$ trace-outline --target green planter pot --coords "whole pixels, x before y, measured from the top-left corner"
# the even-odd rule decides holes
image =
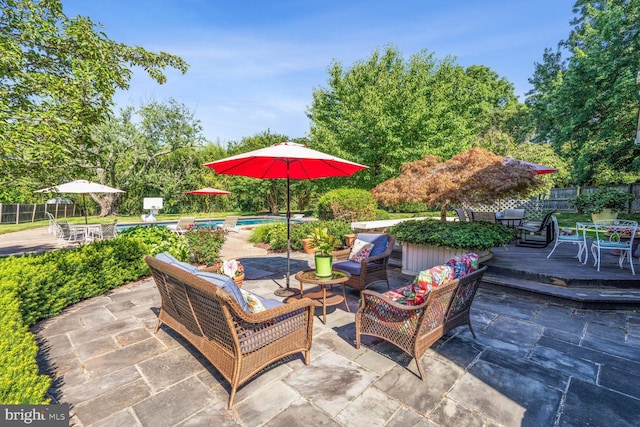
[[[332,274],[332,262],[333,258],[331,255],[327,256],[323,255],[316,255],[315,257],[316,275],[320,277],[330,277]]]

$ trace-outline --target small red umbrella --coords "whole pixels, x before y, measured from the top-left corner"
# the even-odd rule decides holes
[[[522,165],[528,166],[534,169],[536,175],[555,173],[557,169],[547,166],[541,165],[527,161],[514,159],[510,157],[506,157],[504,163],[502,164],[506,164],[512,162],[516,162]]]
[[[226,174],[244,176],[265,179],[287,179],[287,265],[286,288],[275,292],[280,296],[289,296],[296,292],[289,287],[290,277],[290,179],[311,179],[346,176],[350,176],[368,167],[308,148],[304,145],[291,142],[284,142],[267,147],[205,164],[205,166],[212,168],[219,174]]]
[[[209,187],[204,188],[187,192],[186,194],[202,195],[206,195],[210,196],[215,195],[223,195],[232,194],[228,191],[222,190]],[[209,213],[209,219],[211,219],[211,211],[209,208],[208,203],[208,199],[207,202],[207,206]]]

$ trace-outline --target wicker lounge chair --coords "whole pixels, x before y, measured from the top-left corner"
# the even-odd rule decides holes
[[[311,300],[305,298],[285,304],[281,303],[258,313],[250,313],[241,307],[234,296],[220,287],[178,266],[147,256],[145,260],[149,266],[161,297],[162,303],[155,330],[157,332],[161,324],[165,324],[189,341],[220,373],[229,383],[231,387],[228,404],[229,410],[232,406],[238,388],[273,363],[298,352],[304,353],[304,363],[309,365],[312,340],[313,319],[315,306]],[[226,281],[224,286],[230,286],[234,281],[224,276],[217,276]]]
[[[393,250],[396,241],[395,236],[383,233],[360,233],[356,235],[355,243],[359,240],[373,243],[373,247],[369,256],[359,261],[349,260],[351,249],[348,249],[334,252],[334,262],[333,267],[337,269],[349,272],[352,277],[344,284],[361,291],[369,286],[376,281],[385,280],[389,289],[389,283],[387,273],[388,260]]]
[[[395,345],[415,359],[420,378],[424,381],[424,375],[421,367],[420,360],[426,350],[446,333],[455,327],[467,325],[475,339],[475,334],[471,326],[469,311],[481,279],[487,267],[485,266],[467,275],[449,282],[431,290],[424,302],[418,305],[409,305],[394,301],[383,294],[368,290],[361,291],[361,306],[356,314],[356,347],[359,348],[361,343],[361,335],[369,335],[383,339]]]

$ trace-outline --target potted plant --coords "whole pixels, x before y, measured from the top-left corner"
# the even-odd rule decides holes
[[[413,275],[436,265],[442,264],[453,257],[471,252],[478,253],[481,262],[493,257],[491,251],[493,247],[507,245],[514,237],[513,230],[506,226],[487,222],[444,222],[431,219],[419,220],[404,221],[390,228],[388,232],[396,236],[397,240],[402,243],[402,273]]]
[[[309,235],[311,247],[315,250],[315,256],[316,274],[321,277],[327,277],[332,275],[332,251],[339,245],[339,241],[334,236],[330,234],[327,227],[322,228],[317,227],[312,229],[311,234]]]
[[[303,247],[304,252],[308,254],[312,254],[315,252],[312,246],[312,239],[310,238],[303,238],[301,240]]]
[[[240,287],[242,286],[242,283],[245,276],[244,267],[241,263],[234,259],[230,260],[224,261],[218,261],[212,265],[207,267],[204,271],[210,271],[219,274],[223,274],[227,276],[232,278],[236,284]]]
[[[628,203],[635,200],[635,195],[631,193],[625,192],[613,187],[600,189],[595,192],[582,193],[567,200],[570,205],[575,208],[578,213],[582,213],[591,214],[593,222],[604,219],[616,219],[618,214],[626,209]]]

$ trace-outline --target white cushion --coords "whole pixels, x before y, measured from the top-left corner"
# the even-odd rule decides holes
[[[353,245],[349,257],[349,261],[360,262],[364,259],[368,258],[370,256],[371,250],[374,246],[374,244],[369,242],[364,241],[356,238]]]

